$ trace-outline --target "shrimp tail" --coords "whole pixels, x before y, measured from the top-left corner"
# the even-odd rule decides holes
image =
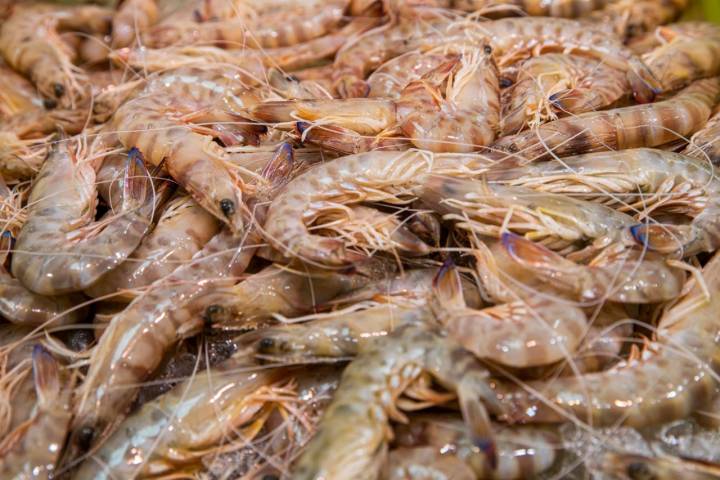
[[[53,404],[57,399],[61,389],[61,385],[58,364],[54,357],[42,345],[38,344],[33,347],[32,360],[34,382],[38,401],[41,406],[48,406]]]
[[[148,203],[149,199],[149,195],[152,189],[151,185],[150,174],[146,168],[143,155],[137,148],[133,147],[128,153],[127,162],[124,172],[123,179],[123,205],[124,209],[135,207]]]
[[[497,467],[498,458],[496,444],[489,414],[485,404],[489,405],[497,411],[501,411],[497,397],[485,381],[476,382],[463,380],[457,389],[458,400],[463,418],[470,432],[474,445],[482,451],[493,469]]]
[[[296,123],[296,131],[302,142],[318,145],[345,155],[349,155],[377,149],[390,150],[400,150],[409,147],[409,142],[399,138],[376,136],[363,136],[352,130],[335,125],[321,125],[310,128],[312,124],[300,121]]]
[[[696,242],[694,229],[688,225],[672,225],[666,224],[656,225],[639,224],[630,227],[630,231],[635,241],[651,250],[664,254],[668,254],[680,251],[684,251],[686,255],[690,254],[690,250],[694,250],[692,244]]]
[[[0,238],[0,268],[4,262],[12,249],[14,239],[11,232],[6,230],[1,233]]]
[[[465,308],[466,304],[463,294],[461,279],[451,259],[447,259],[443,264],[436,275],[433,280],[433,300],[431,304],[436,315],[442,312],[457,310]]]
[[[502,244],[512,259],[519,264],[527,268],[534,270],[539,270],[547,272],[571,273],[573,264],[558,254],[532,241],[528,240],[521,236],[510,232],[504,232],[501,237]]]
[[[630,63],[630,69],[627,75],[628,81],[632,89],[635,100],[640,103],[650,103],[663,91],[661,83],[650,70],[648,67],[638,60],[632,60]]]
[[[282,142],[277,148],[272,158],[262,170],[261,175],[272,183],[274,188],[278,187],[285,183],[289,178],[292,171],[295,165],[294,151],[291,144],[287,142]]]

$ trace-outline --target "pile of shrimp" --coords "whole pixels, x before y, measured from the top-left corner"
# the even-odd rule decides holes
[[[679,20],[690,0],[119,0],[115,6],[0,0],[0,477],[4,479],[277,479],[312,480],[529,479],[720,479],[720,177],[720,25]]]

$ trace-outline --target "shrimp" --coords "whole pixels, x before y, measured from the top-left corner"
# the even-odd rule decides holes
[[[122,295],[113,296],[113,300],[132,300],[137,294],[137,289],[147,286],[171,273],[181,264],[190,260],[220,229],[219,222],[188,196],[183,195],[177,197],[168,203],[152,231],[144,237],[137,249],[119,266],[101,277],[84,292],[91,296],[100,297],[118,292]]]
[[[501,5],[507,5],[508,9],[518,9],[532,16],[539,16],[573,18],[582,17],[593,11],[603,8],[616,0],[498,0],[454,0],[453,4],[453,8],[471,12],[492,7],[496,8]]]
[[[568,114],[577,114],[601,109],[616,102],[630,92],[630,87],[623,72],[605,65],[595,60],[573,55],[547,54],[528,60],[521,65],[516,84],[502,94],[505,100],[503,107],[502,130],[504,135],[520,132],[527,126],[531,128]]]
[[[47,350],[40,345],[36,345],[32,353],[34,383],[37,396],[37,403],[30,419],[4,438],[0,445],[0,474],[5,478],[53,478],[57,462],[66,436],[72,413],[71,404],[72,388],[73,380],[69,385],[65,383],[57,362]]]
[[[663,39],[664,43],[659,47],[644,55],[643,60],[663,86],[664,89],[671,90],[683,87],[695,80],[720,75],[720,26],[703,22],[689,22],[660,27],[656,31],[655,36]]]
[[[54,295],[82,290],[96,281],[101,275],[114,268],[127,258],[138,245],[149,227],[155,203],[150,181],[138,152],[129,154],[123,182],[123,193],[120,209],[93,223],[96,203],[95,177],[99,155],[89,152],[80,144],[73,152],[68,141],[56,145],[36,178],[28,200],[29,207],[28,218],[18,236],[12,261],[12,273],[21,283],[34,292],[46,295]]]
[[[693,135],[688,146],[682,152],[683,154],[703,160],[709,159],[713,165],[718,166],[720,163],[720,110],[716,109],[715,113],[705,125],[705,126]]]
[[[145,43],[155,48],[193,44],[197,42],[207,45],[216,45],[228,48],[270,48],[285,47],[309,41],[332,32],[341,22],[349,0],[334,0],[329,2],[317,2],[313,5],[304,5],[263,14],[256,19],[236,18],[200,23],[189,22],[163,23],[151,29],[144,37]]]
[[[689,5],[689,0],[615,0],[603,9],[590,13],[588,20],[594,23],[605,25],[622,40],[629,40],[645,32],[649,32],[660,26],[672,21]]]
[[[167,277],[158,280],[145,292],[133,300],[128,307],[113,317],[93,351],[90,361],[90,369],[82,386],[74,420],[70,455],[87,449],[93,442],[110,433],[128,409],[138,389],[138,384],[148,377],[158,366],[167,350],[182,339],[194,335],[204,324],[203,313],[207,306],[203,301],[203,295],[219,285],[236,283],[232,278],[242,273],[255,253],[254,237],[247,238],[248,244],[239,246],[240,240],[224,228],[195,255],[192,262],[181,266]]]
[[[451,56],[440,53],[424,52],[418,50],[405,53],[388,61],[375,70],[367,79],[367,84],[369,89],[368,98],[398,98],[405,87],[412,82],[420,79],[428,73],[436,69],[449,60]]]
[[[573,377],[563,377],[543,382],[530,382],[527,391],[522,387],[495,383],[500,402],[511,410],[507,419],[522,422],[563,422],[568,414],[587,421],[593,426],[626,425],[637,428],[684,418],[711,401],[717,384],[711,365],[718,353],[717,339],[720,328],[717,315],[720,298],[716,293],[720,285],[720,256],[716,255],[705,266],[702,273],[704,285],[695,282],[689,292],[663,314],[655,333],[655,338],[641,357],[621,362],[610,370]]]
[[[150,28],[158,20],[159,16],[158,7],[155,0],[123,0],[113,18],[112,22],[111,47],[114,49],[130,46],[138,40],[141,34]]]
[[[316,121],[319,126],[327,124],[351,130],[359,135],[376,135],[383,137],[397,127],[416,147],[438,152],[471,152],[493,141],[498,129],[500,108],[497,72],[492,58],[490,46],[468,47],[461,45],[449,45],[445,51],[449,53],[456,52],[451,59],[417,80],[409,83],[400,93],[396,100],[384,99],[356,99],[270,102],[258,105],[252,112],[252,116],[262,121],[277,122],[286,122],[295,120]],[[333,144],[342,144],[349,140],[335,140]],[[355,149],[346,147],[340,150],[347,152]]]
[[[48,146],[47,142],[50,138],[22,140],[16,135],[10,132],[0,131],[0,175],[9,183],[16,183],[20,181],[26,180],[36,175],[48,154]]]
[[[685,458],[678,458],[670,456],[646,457],[646,456],[627,453],[618,453],[612,452],[605,454],[599,469],[603,472],[614,475],[614,478],[633,480],[682,478],[688,480],[717,480],[720,476],[720,467],[716,464]]]
[[[452,476],[447,478],[472,480],[480,478],[505,479],[518,479],[533,478],[551,467],[555,461],[560,443],[558,436],[548,429],[528,427],[519,427],[498,430],[496,434],[497,464],[493,466],[487,457],[473,445],[462,423],[462,419],[454,415],[442,414],[421,414],[411,418],[409,424],[396,426],[395,449],[391,450],[384,470],[388,473],[383,478],[390,480],[402,480],[427,477],[413,475],[416,471],[442,469],[443,459],[455,459],[451,464],[463,472],[465,476]]]
[[[19,72],[30,78],[44,98],[55,101],[61,106],[72,108],[85,96],[85,79],[80,69],[73,64],[74,52],[62,40],[59,35],[59,30],[76,29],[99,33],[107,31],[109,25],[110,15],[109,11],[95,6],[66,7],[61,9],[45,5],[33,5],[15,8],[10,18],[3,23],[0,29],[0,51],[10,66]]]
[[[587,265],[577,264],[537,244],[511,233],[503,233],[502,238],[503,245],[512,259],[545,281],[552,281],[553,287],[568,293],[573,297],[584,302],[593,302],[609,300],[617,302],[642,304],[674,300],[680,294],[685,278],[683,270],[670,268],[662,258],[651,252],[645,254],[637,250],[624,251],[611,260]]]
[[[377,477],[387,455],[388,441],[392,436],[389,419],[404,421],[405,417],[396,406],[397,398],[425,371],[431,374],[434,380],[457,395],[461,410],[474,445],[488,455],[491,465],[497,464],[494,443],[486,407],[493,412],[499,412],[495,397],[486,385],[488,373],[472,356],[454,343],[423,328],[408,326],[398,330],[386,339],[379,340],[355,359],[344,371],[339,387],[321,420],[319,430],[306,447],[293,468],[293,479],[340,478],[372,479]],[[437,402],[438,394],[431,394],[427,401],[430,405]]]
[[[431,304],[435,315],[448,331],[448,335],[480,358],[489,359],[504,365],[515,367],[529,367],[550,364],[562,359],[576,350],[587,328],[587,320],[583,311],[577,307],[543,297],[536,299],[520,300],[479,310],[468,308],[463,297],[459,277],[456,270],[446,266],[439,271],[435,281],[435,302]]]
[[[248,442],[258,435],[274,409],[292,408],[292,403],[298,401],[292,389],[280,387],[279,383],[287,372],[281,369],[260,369],[231,358],[215,367],[198,374],[179,384],[172,390],[145,404],[136,412],[124,420],[120,427],[106,442],[83,463],[73,477],[77,479],[102,479],[131,478],[169,474],[179,467],[188,472],[201,467],[201,457],[238,437],[244,442]]]
[[[650,102],[660,90],[660,86],[646,65],[617,39],[600,30],[590,27],[585,23],[572,20],[555,18],[523,17],[525,18],[510,18],[481,23],[473,26],[476,33],[488,38],[500,67],[511,64],[531,52],[538,54],[547,50],[560,50],[566,53],[579,53],[598,59],[609,67],[626,72],[635,98],[641,102]]]
[[[614,242],[624,245],[635,244],[629,230],[636,222],[628,215],[599,204],[575,199],[564,195],[540,193],[527,189],[511,187],[437,175],[428,175],[418,190],[419,197],[437,212],[443,214],[443,219],[455,221],[454,227],[499,239],[504,231],[517,233],[563,254],[576,251],[589,241],[604,245]]]
[[[231,288],[216,288],[205,315],[214,323],[221,323],[226,329],[236,325],[241,326],[253,320],[266,319],[279,315],[289,317],[310,312],[318,305],[322,305],[341,294],[361,287],[381,278],[391,267],[386,261],[371,259],[367,265],[359,265],[356,272],[349,273],[305,268],[297,271],[289,267],[272,265],[249,277]]]
[[[186,68],[163,75],[148,84],[141,95],[123,104],[114,115],[112,123],[120,141],[126,148],[137,148],[151,164],[158,165],[162,163],[172,177],[204,208],[235,231],[241,230],[243,226],[242,192],[238,180],[226,165],[224,149],[213,141],[214,133],[212,123],[223,123],[237,125],[242,118],[234,111],[248,101],[252,102],[255,94],[242,84],[233,73],[215,68]],[[244,126],[240,122],[238,135],[258,135],[257,126]],[[207,127],[193,126],[192,121],[212,124]]]
[[[550,122],[532,130],[498,139],[490,148],[521,155],[528,162],[535,160],[609,150],[620,150],[643,147],[653,147],[669,143],[693,134],[705,125],[720,94],[720,77],[695,82],[670,99],[647,105],[638,105],[597,112],[591,112]]]
[[[409,203],[413,198],[413,190],[422,175],[432,170],[460,175],[467,175],[487,169],[494,162],[480,155],[440,154],[411,150],[403,152],[385,152],[377,151],[340,158],[314,167],[291,181],[270,205],[263,228],[263,235],[272,246],[288,257],[298,257],[328,265],[344,265],[365,258],[361,253],[346,249],[343,241],[312,234],[308,228],[308,222],[322,211],[344,205],[362,202],[385,202],[393,204]]]

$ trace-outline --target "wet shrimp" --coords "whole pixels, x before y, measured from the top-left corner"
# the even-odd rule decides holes
[[[396,438],[384,468],[386,475],[382,477],[388,480],[402,480],[425,478],[422,473],[439,470],[446,473],[442,466],[444,460],[455,459],[447,465],[453,470],[462,475],[446,477],[458,480],[493,479],[518,479],[533,478],[551,467],[555,461],[560,444],[558,436],[548,429],[527,427],[516,427],[498,430],[496,434],[497,465],[492,465],[488,458],[474,446],[463,425],[462,419],[455,415],[441,414],[412,415],[408,424],[396,426]]]
[[[97,451],[93,451],[73,477],[77,479],[103,479],[130,478],[171,474],[179,467],[188,472],[201,469],[201,458],[220,448],[222,444],[239,440],[247,443],[259,434],[274,409],[295,410],[294,405],[298,400],[293,389],[280,385],[288,372],[281,369],[263,369],[238,359],[230,359],[215,367],[194,375],[159,397],[145,404],[136,412],[124,420],[116,432],[105,441]]]
[[[622,424],[638,428],[683,418],[710,402],[717,384],[716,377],[710,368],[718,352],[717,338],[720,327],[716,314],[720,297],[716,293],[720,285],[720,256],[715,255],[704,268],[702,274],[704,285],[693,281],[692,289],[662,315],[653,340],[647,343],[646,352],[639,357],[621,362],[608,371],[561,378],[519,386],[499,383],[495,384],[500,402],[511,410],[507,418],[521,423],[532,422],[563,422],[571,415],[589,423],[593,426],[618,425]]]
[[[720,78],[699,80],[669,99],[648,105],[638,105],[597,112],[590,112],[550,122],[522,133],[501,138],[492,145],[492,149],[519,155],[526,162],[591,152],[660,146],[691,135],[705,125],[720,94]]]
[[[12,273],[24,285],[34,292],[46,295],[54,295],[83,290],[127,258],[137,246],[148,229],[155,204],[152,184],[141,158],[137,152],[129,154],[124,175],[122,198],[119,209],[94,222],[96,201],[95,175],[101,155],[91,151],[79,140],[77,146],[68,141],[56,144],[35,180],[28,201],[29,208],[27,220],[18,236],[12,261]]]
[[[442,214],[445,220],[454,221],[456,228],[499,239],[505,230],[524,236],[562,254],[573,252],[594,241],[603,246],[616,242],[623,245],[634,245],[629,229],[637,223],[632,217],[600,204],[579,200],[563,195],[538,192],[523,188],[511,187],[440,175],[428,175],[418,190],[419,197],[435,211]]]
[[[615,103],[630,92],[630,87],[623,72],[595,60],[575,55],[553,54],[546,54],[528,60],[522,64],[515,84],[503,93],[502,133],[506,135],[516,133],[527,127],[533,128],[562,116],[599,110]]]
[[[0,51],[10,66],[31,79],[45,99],[54,101],[64,107],[73,107],[85,96],[84,75],[73,63],[74,53],[59,36],[59,30],[80,30],[99,33],[107,31],[109,25],[110,11],[94,6],[66,7],[62,9],[45,5],[29,5],[15,8],[10,18],[3,23],[0,29]]]
[[[152,231],[145,236],[137,248],[121,265],[100,277],[95,283],[84,291],[89,295],[95,297],[120,293],[112,296],[113,300],[131,300],[138,294],[137,290],[150,285],[155,281],[171,273],[180,265],[188,261],[212,238],[217,234],[220,228],[219,222],[188,196],[183,195],[171,200],[165,207]]]
[[[720,467],[716,464],[685,458],[670,456],[649,457],[635,454],[610,452],[604,455],[598,468],[601,472],[614,475],[614,478],[630,480],[661,479],[681,478],[689,480],[717,480],[720,476]]]
[[[53,478],[59,456],[66,436],[72,413],[71,406],[72,387],[73,381],[66,378],[55,358],[41,345],[35,345],[32,356],[33,372],[37,402],[30,419],[0,442],[0,474],[5,478]]]
[[[689,22],[660,27],[655,31],[655,36],[663,39],[664,44],[641,57],[662,84],[664,89],[671,90],[683,87],[698,79],[716,76],[720,73],[720,26],[703,22]]]
[[[238,238],[224,229],[205,245],[189,263],[181,266],[171,274],[158,280],[145,292],[134,300],[122,311],[113,317],[93,351],[87,376],[81,387],[76,408],[69,455],[76,455],[111,432],[127,410],[136,395],[139,383],[146,379],[158,366],[167,350],[182,339],[193,335],[203,328],[204,321],[203,314],[208,305],[203,302],[203,296],[216,287],[235,283],[235,277],[243,272],[252,258],[256,248],[254,237]]]
[[[689,144],[681,153],[705,161],[709,159],[712,164],[716,166],[720,165],[720,110],[716,109],[715,113],[705,125],[705,126],[694,134],[690,140]]]
[[[111,39],[110,45],[114,49],[130,46],[140,39],[141,35],[157,22],[159,17],[158,7],[155,0],[124,0],[120,5],[112,20]]]
[[[656,27],[669,23],[678,17],[683,10],[688,6],[690,0],[615,0],[603,9],[590,13],[588,20],[594,23],[603,25],[624,41],[630,41],[635,37],[644,33],[653,31]]]
[[[310,232],[308,222],[322,211],[344,205],[362,202],[384,202],[392,204],[409,203],[413,198],[413,190],[424,173],[435,171],[466,175],[486,169],[493,162],[481,155],[439,154],[411,150],[403,152],[387,152],[377,151],[340,158],[314,167],[290,182],[270,205],[263,229],[263,235],[271,245],[284,255],[330,265],[344,265],[365,258],[363,254],[346,248],[341,240],[319,236]]]
[[[403,90],[408,84],[421,78],[428,73],[436,69],[449,60],[450,56],[440,52],[436,53],[417,51],[411,51],[396,57],[388,61],[375,70],[367,79],[367,84],[369,89],[368,98],[398,98]]]
[[[9,183],[15,183],[29,179],[36,175],[48,154],[48,138],[22,140],[16,135],[10,132],[0,131],[0,175]]]
[[[221,46],[228,49],[239,48],[274,48],[291,46],[321,37],[335,30],[341,21],[349,0],[334,0],[327,2],[307,2],[303,5],[292,8],[270,11],[254,19],[240,17],[200,23],[184,22],[162,23],[152,28],[144,37],[145,43],[154,48],[185,45],[196,43]]]
[[[573,18],[582,17],[593,11],[603,8],[615,0],[497,0],[455,0],[453,3],[453,8],[472,12],[490,7],[496,8],[499,6],[505,6],[514,11],[518,9],[530,16],[539,16]]]
[[[423,328],[408,326],[398,330],[386,339],[380,340],[363,352],[345,369],[339,386],[321,420],[318,432],[307,445],[294,466],[292,476],[297,479],[334,478],[372,479],[377,477],[387,455],[388,442],[393,435],[389,425],[390,418],[404,422],[405,416],[397,408],[398,397],[426,371],[439,383],[457,395],[463,417],[474,445],[488,455],[492,465],[496,464],[496,451],[486,408],[495,413],[499,413],[493,392],[489,392],[486,383],[489,374],[472,356],[454,343]],[[427,403],[437,403],[436,394],[429,392]]]
[[[500,109],[499,92],[497,73],[492,57],[492,49],[487,45],[469,47],[464,45],[449,45],[442,50],[449,55],[449,60],[404,87],[396,99],[355,99],[271,102],[260,104],[252,110],[252,116],[260,121],[275,122],[290,122],[298,120],[316,123],[318,128],[323,129],[326,125],[338,128],[348,133],[347,138],[327,140],[343,153],[355,152],[353,146],[337,148],[344,143],[351,142],[355,136],[394,137],[398,130],[416,147],[438,152],[470,152],[490,143],[495,137],[498,129]],[[305,130],[311,130],[315,125],[301,127]]]

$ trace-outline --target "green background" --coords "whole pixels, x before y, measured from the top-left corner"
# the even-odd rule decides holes
[[[696,0],[685,14],[682,19],[693,20],[705,20],[712,21],[716,23],[720,23],[720,0]]]

